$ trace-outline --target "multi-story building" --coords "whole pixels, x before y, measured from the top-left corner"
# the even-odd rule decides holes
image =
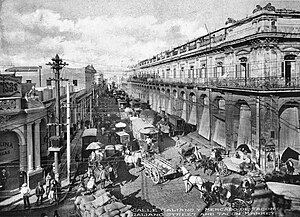
[[[50,123],[56,123],[55,111],[56,95],[54,85],[46,87],[46,80],[50,77],[54,77],[53,73],[42,73],[41,67],[24,67],[12,67],[4,71],[5,74],[0,74],[0,175],[0,196],[10,195],[16,193],[23,182],[28,182],[30,187],[33,188],[37,185],[37,182],[43,180],[44,171],[54,160],[49,151],[50,138],[56,135],[56,126]],[[94,86],[94,75],[96,71],[92,66],[88,66],[77,72],[76,76],[71,73],[68,69],[62,70],[61,78],[69,79],[71,86],[70,90],[71,114],[71,132],[91,122],[91,112],[92,98],[95,97],[93,93],[95,91],[99,92],[99,86]],[[65,125],[67,120],[66,107],[66,83],[61,82],[60,100],[61,104],[61,124]],[[67,130],[62,126],[61,137],[66,137],[63,132]],[[1,173],[4,168],[5,173]]]
[[[276,161],[287,147],[300,151],[299,111],[300,96],[300,12],[289,9],[278,9],[268,3],[265,7],[257,6],[251,15],[241,20],[228,19],[224,27],[169,50],[139,62],[132,70],[133,75],[130,80],[132,94],[149,102],[154,110],[181,117],[188,123],[196,127],[198,135],[208,140],[209,144],[222,146],[233,152],[238,145],[247,144],[252,150],[253,156],[260,160],[261,167],[268,168],[273,168]]]

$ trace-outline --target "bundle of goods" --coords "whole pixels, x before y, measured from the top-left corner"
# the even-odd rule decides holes
[[[101,189],[90,195],[78,196],[77,196],[74,203],[78,214],[83,217],[132,217],[133,215],[132,211],[130,210],[132,206],[130,205],[126,205],[121,202],[104,189]]]

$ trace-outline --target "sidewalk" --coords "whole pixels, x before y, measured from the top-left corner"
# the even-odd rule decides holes
[[[2,212],[14,210],[23,210],[23,198],[20,193],[0,202],[0,211]],[[52,206],[57,204],[55,203],[50,204],[49,199],[44,196],[43,201],[43,205],[37,206],[35,205],[37,198],[35,195],[35,189],[31,189],[29,201],[30,199],[31,209],[40,209]],[[81,142],[80,139],[83,132],[83,130],[79,130],[76,134],[74,138],[71,143],[71,159],[74,159],[76,154],[78,150],[81,146]],[[61,183],[61,191],[62,189],[61,195],[59,201],[60,202],[65,199],[65,197],[69,191],[69,185],[68,181],[65,176],[64,174],[61,178],[62,178]],[[66,150],[62,155],[62,161],[59,168],[60,174],[66,173]],[[73,176],[76,174],[76,167],[74,163],[72,167],[71,165],[71,179],[77,178]],[[45,185],[43,189],[46,189]]]

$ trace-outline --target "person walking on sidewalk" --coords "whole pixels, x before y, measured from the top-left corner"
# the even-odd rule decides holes
[[[50,182],[52,178],[50,174],[51,173],[48,173],[45,179],[46,179],[45,182],[46,180],[45,186],[46,184],[46,197],[48,197],[50,189]]]
[[[50,189],[49,194],[50,204],[52,204],[52,203],[57,201],[57,185],[55,180],[53,178],[50,183]]]
[[[38,182],[38,185],[35,190],[36,195],[37,199],[36,204],[37,206],[42,205],[43,201],[43,196],[45,192],[43,185],[42,186],[41,182]]]
[[[23,197],[24,205],[24,209],[26,209],[28,207],[30,210],[30,203],[29,199],[30,193],[30,189],[27,185],[27,183],[24,183],[21,188],[20,192]]]

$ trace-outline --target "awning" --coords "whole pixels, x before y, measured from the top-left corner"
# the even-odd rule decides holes
[[[183,103],[181,118],[185,120],[187,123],[187,104],[185,100]]]
[[[172,114],[172,98],[170,97],[168,98],[167,99],[167,104],[166,113],[171,114]]]
[[[122,136],[129,136],[129,134],[125,132],[121,131],[122,132],[117,132],[115,133],[121,137]]]
[[[189,118],[187,123],[194,125],[197,125],[197,119],[196,106],[194,102],[192,105],[192,107]]]
[[[204,137],[204,138],[209,139],[210,133],[210,115],[209,111],[208,106],[204,106],[203,112],[200,120],[199,130],[199,134]]]
[[[161,96],[161,100],[160,111],[162,110],[165,111],[165,96]]]
[[[216,123],[215,128],[213,139],[213,141],[214,141],[220,145],[224,147],[226,147],[226,139],[225,122],[223,120],[217,119]]]

